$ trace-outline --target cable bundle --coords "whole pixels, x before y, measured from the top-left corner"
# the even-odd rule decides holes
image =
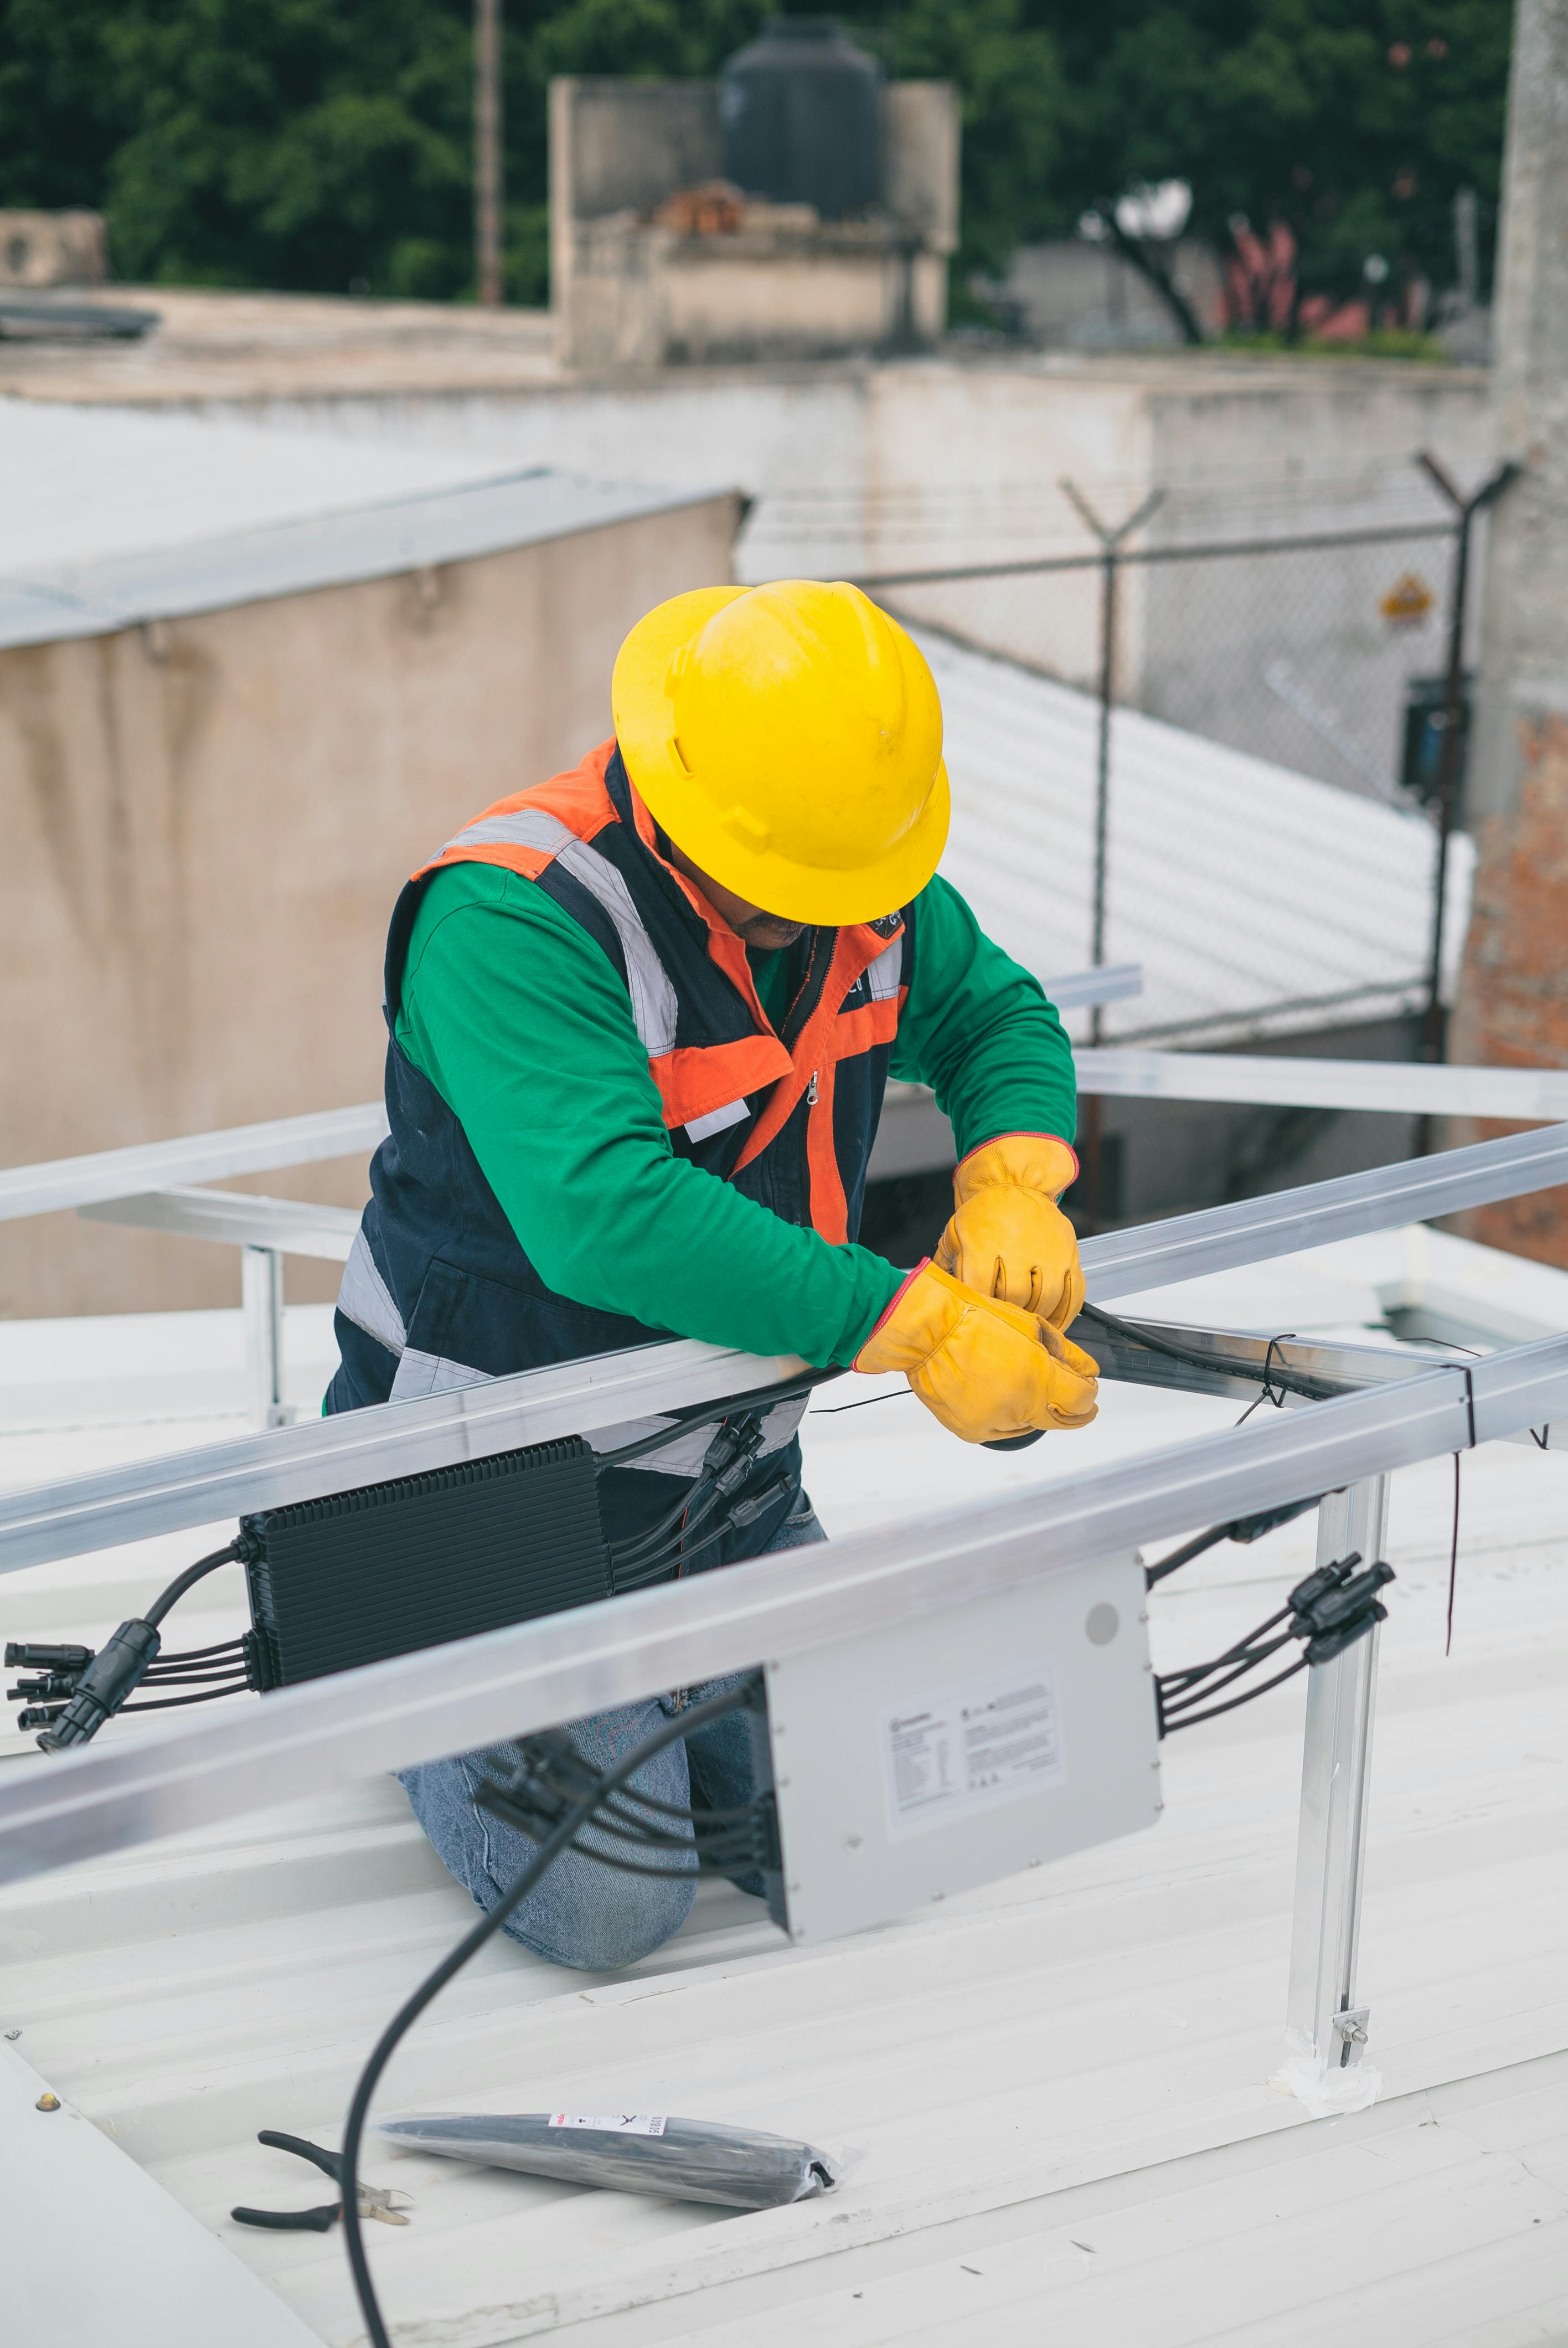
[[[1200,1725],[1267,1693],[1305,1669],[1331,1660],[1388,1617],[1377,1592],[1395,1578],[1392,1568],[1380,1560],[1359,1573],[1359,1551],[1317,1569],[1292,1590],[1287,1603],[1232,1648],[1213,1661],[1155,1677],[1159,1735]],[[1212,1701],[1221,1691],[1247,1677],[1293,1641],[1305,1642],[1305,1652],[1285,1669],[1218,1704]],[[1213,1541],[1207,1538],[1150,1571],[1151,1581]]]
[[[731,1531],[755,1521],[791,1488],[791,1478],[782,1472],[756,1494],[723,1509],[713,1523],[714,1511],[744,1484],[764,1438],[759,1414],[753,1410],[722,1425],[707,1448],[696,1483],[650,1528],[610,1548],[611,1585],[617,1595],[678,1576],[693,1556],[712,1546]],[[692,1538],[704,1525],[701,1540]]]
[[[139,1713],[208,1701],[258,1687],[256,1639],[253,1632],[200,1649],[163,1655],[159,1626],[169,1610],[200,1578],[243,1555],[241,1543],[236,1540],[183,1570],[140,1616],[121,1623],[100,1652],[83,1646],[8,1642],[5,1651],[5,1664],[39,1670],[43,1675],[6,1690],[7,1701],[25,1703],[16,1725],[44,1731],[37,1742],[46,1750],[60,1749],[90,1740],[106,1719],[122,1712]],[[195,1687],[195,1694],[157,1697],[150,1704],[128,1704],[126,1697],[144,1684],[152,1689]]]
[[[506,1780],[482,1777],[475,1794],[477,1805],[510,1824],[536,1843],[546,1843],[569,1814],[590,1795],[597,1802],[569,1846],[577,1854],[620,1871],[659,1878],[698,1871],[732,1875],[780,1867],[774,1804],[767,1793],[740,1807],[720,1810],[669,1804],[650,1795],[601,1791],[601,1777],[579,1754],[566,1731],[554,1729],[520,1741],[518,1765]],[[612,1851],[579,1838],[588,1827],[620,1848]],[[672,1858],[675,1865],[647,1863],[661,1853]],[[632,1849],[645,1854],[641,1859],[628,1855]]]

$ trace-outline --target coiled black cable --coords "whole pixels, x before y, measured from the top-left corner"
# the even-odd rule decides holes
[[[383,2032],[360,2075],[345,2121],[341,2160],[343,2229],[351,2272],[371,2348],[392,2348],[368,2266],[359,2211],[358,2165],[367,2113],[380,2078],[402,2038],[438,1993],[501,1927],[589,1821],[603,1797],[617,1792],[655,1754],[712,1721],[745,1706],[752,1698],[744,1684],[676,1714],[613,1766],[602,1772],[560,1820],[497,1905],[468,1931],[407,1998]],[[604,1853],[590,1854],[605,1864]]]

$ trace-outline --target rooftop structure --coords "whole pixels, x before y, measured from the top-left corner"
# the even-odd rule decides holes
[[[415,2197],[406,2229],[374,2228],[371,2253],[390,2321],[478,2347],[548,2335],[598,2348],[829,2337],[849,2348],[968,2340],[1155,2343],[1386,2342],[1394,2311],[1407,2348],[1522,2348],[1565,2328],[1561,1901],[1540,1861],[1559,1833],[1568,1620],[1556,1568],[1563,1461],[1493,1447],[1467,1459],[1453,1657],[1441,1655],[1453,1477],[1446,1460],[1396,1476],[1361,1980],[1374,2007],[1383,2094],[1369,2108],[1323,2123],[1266,2084],[1276,2066],[1301,1740],[1295,1689],[1168,1745],[1161,1826],[868,1935],[793,1952],[736,1892],[707,1888],[681,1937],[622,1977],[566,1974],[493,1942],[399,2055],[379,2108],[651,2109],[752,2123],[807,2137],[846,2165],[827,2199],[754,2217],[585,2191],[369,2147],[365,2175]],[[273,2236],[233,2225],[231,2205],[304,2203],[311,2185],[255,2134],[278,2127],[333,2144],[354,2071],[386,2014],[471,1915],[385,1779],[16,1886],[0,1896],[8,1957],[0,1976],[5,2130],[42,2129],[38,2095],[61,2097],[60,2136],[44,2141],[73,2226],[169,2286],[119,2304],[127,2348],[296,2348],[360,2337],[338,2233]],[[0,1473],[12,1484],[225,1431],[221,1360],[238,1328],[208,1315],[0,1331]],[[1433,1309],[1473,1344],[1562,1325],[1563,1281],[1419,1231],[1334,1247],[1123,1303],[1122,1309],[1393,1344],[1387,1319]],[[828,1395],[805,1426],[809,1488],[835,1537],[938,1502],[976,1501],[1229,1423],[1234,1403],[1111,1385],[1094,1429],[1008,1459],[934,1443],[907,1396],[838,1426]],[[1310,1540],[1299,1526],[1194,1566],[1152,1597],[1157,1668],[1214,1651],[1307,1570]],[[199,1545],[197,1532],[9,1577],[0,1588],[5,1631],[94,1637]],[[92,2298],[105,2259],[32,2262],[12,2286],[16,2321],[56,2321]],[[215,1639],[239,1622],[237,1587],[213,1578],[190,1624]],[[319,1378],[329,1353],[324,1314],[303,1314],[294,1351]]]
[[[1353,795],[1127,709],[1113,715],[1107,961],[1142,964],[1143,992],[1102,1012],[1105,1037],[1225,1044],[1361,1024],[1418,1007],[1426,983],[1435,834],[1423,815]],[[986,928],[1042,977],[1089,961],[1099,707],[1091,696],[916,626],[942,695],[954,814],[941,870],[967,896]],[[1471,850],[1461,836],[1450,869],[1450,980],[1465,934]]]
[[[282,1114],[362,1097],[377,1088],[384,1050],[379,978],[388,914],[404,877],[481,805],[574,762],[609,732],[608,685],[616,649],[636,618],[666,596],[725,577],[739,510],[733,493],[630,487],[454,456],[354,446],[191,418],[18,405],[0,412],[0,964],[12,1015],[6,1075],[9,1150],[26,1158],[230,1123],[252,1102]],[[228,1273],[148,1235],[123,1248],[80,1226],[56,1223],[0,1247],[0,1313],[226,1302]],[[323,1178],[325,1200],[363,1202],[364,1160]]]

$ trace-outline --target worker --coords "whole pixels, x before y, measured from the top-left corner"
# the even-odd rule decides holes
[[[1092,1419],[1097,1365],[1065,1336],[1084,1295],[1072,1227],[1057,1200],[1076,1172],[1072,1055],[1038,982],[983,934],[958,892],[936,874],[950,816],[939,700],[927,664],[907,633],[853,585],[790,582],[684,592],[647,613],[621,645],[610,686],[614,733],[575,768],[492,805],[418,869],[394,910],[385,965],[387,1138],[341,1290],[333,1412],[679,1336],[870,1373],[898,1371],[942,1426],[967,1442],[1004,1441]],[[799,1398],[750,1422],[751,1454],[721,1516],[683,1545],[681,1510],[715,1434],[712,1424],[599,1478],[606,1538],[692,1572],[825,1539],[800,1482]],[[631,1962],[670,1937],[691,1908],[693,1874],[640,1879],[569,1851],[508,1921],[507,1932],[551,1961],[599,1970]],[[958,1138],[954,1212],[932,1258],[907,1271],[855,1242],[887,1076],[930,1084]],[[489,1909],[533,1856],[531,1843],[475,1804],[480,1774],[512,1756],[505,1747],[410,1769],[402,1782],[444,1863]],[[631,1785],[657,1801],[730,1809],[751,1797],[749,1728],[731,1715],[670,1746]],[[574,1741],[595,1766],[613,1761],[714,1682],[574,1723]],[[611,1451],[648,1430],[647,1423],[593,1434],[594,1448]]]

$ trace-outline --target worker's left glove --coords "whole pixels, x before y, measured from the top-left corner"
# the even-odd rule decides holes
[[[934,1261],[967,1286],[1039,1315],[1063,1331],[1075,1320],[1085,1296],[1074,1228],[1057,1204],[1058,1196],[1077,1177],[1077,1156],[1064,1141],[1049,1135],[1009,1134],[970,1151],[954,1171],[956,1210],[935,1252]]]

